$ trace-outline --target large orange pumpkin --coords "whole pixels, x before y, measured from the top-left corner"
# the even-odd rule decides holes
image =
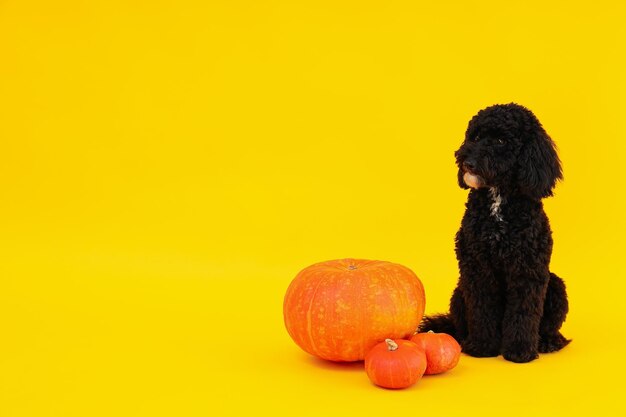
[[[423,285],[416,275],[408,268],[398,264],[382,261],[345,259],[322,262],[312,265],[301,271],[290,284],[284,299],[283,311],[286,328],[293,340],[306,352],[324,359],[335,361],[352,361],[363,360],[367,352],[376,344],[388,338],[393,339],[407,338],[414,333],[424,313],[425,297]]]

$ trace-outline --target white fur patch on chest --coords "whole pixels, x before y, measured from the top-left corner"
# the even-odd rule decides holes
[[[492,200],[490,211],[491,215],[494,216],[497,221],[503,221],[500,208],[503,200],[496,187],[490,189],[490,193]]]

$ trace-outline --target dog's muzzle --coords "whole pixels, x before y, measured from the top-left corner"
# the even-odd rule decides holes
[[[468,171],[465,171],[463,176],[463,180],[467,186],[471,187],[472,188],[477,189],[483,186],[484,186],[485,182],[483,178]]]
[[[485,185],[485,180],[480,176],[474,173],[476,165],[475,159],[469,158],[464,160],[461,164],[461,168],[464,174],[463,179],[466,185],[472,188],[477,189]]]

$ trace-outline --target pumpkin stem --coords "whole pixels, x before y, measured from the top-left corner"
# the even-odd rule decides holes
[[[426,333],[434,333],[434,331],[432,330],[430,330]]]
[[[394,351],[398,349],[398,346],[396,342],[395,342],[391,339],[385,339],[385,341],[387,345],[389,351]]]

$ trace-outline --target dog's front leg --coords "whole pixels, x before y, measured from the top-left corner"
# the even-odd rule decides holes
[[[507,277],[506,306],[503,323],[502,346],[502,351],[504,358],[510,361],[521,363],[532,361],[538,357],[539,329],[544,306],[544,301],[550,273],[538,267],[534,269],[526,269],[524,272]]]
[[[461,266],[461,277],[460,288],[465,302],[467,326],[467,337],[461,342],[463,352],[476,357],[494,357],[500,355],[501,341],[501,325],[504,312],[503,308],[504,302],[503,297],[502,284],[489,268],[483,268],[471,262],[467,263],[463,262]]]

